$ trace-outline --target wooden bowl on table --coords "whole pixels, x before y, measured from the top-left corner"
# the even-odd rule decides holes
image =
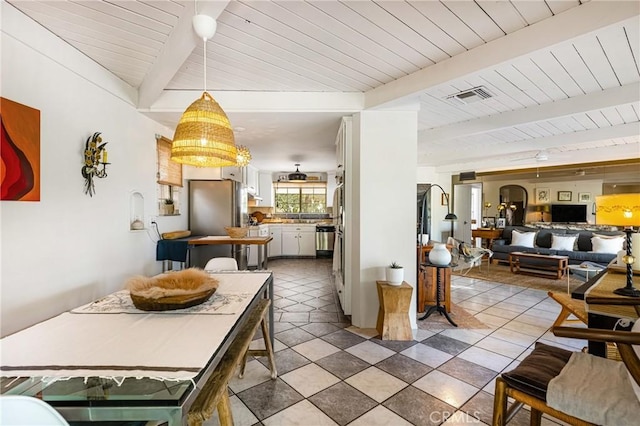
[[[161,311],[183,309],[201,304],[209,299],[216,291],[219,283],[206,272],[195,268],[191,268],[184,270],[162,274],[154,277],[134,276],[128,280],[126,286],[129,290],[132,301],[136,308],[145,311]]]
[[[246,227],[225,227],[225,230],[230,237],[233,238],[242,238],[246,237],[247,234],[249,229]]]

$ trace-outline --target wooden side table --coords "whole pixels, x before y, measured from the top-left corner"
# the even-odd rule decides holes
[[[398,286],[389,285],[386,281],[376,281],[379,300],[379,308],[376,328],[381,337],[381,340],[412,340],[413,336],[409,319],[409,311],[413,289],[408,283],[404,282]]]
[[[435,269],[436,285],[436,290],[435,305],[431,306],[419,320],[423,320],[430,316],[433,312],[437,312],[444,316],[453,326],[457,327],[457,325],[448,314],[449,310],[446,308],[447,303],[450,307],[450,272],[451,268],[457,266],[456,264],[451,264],[442,266],[429,263],[425,263],[420,266],[423,267],[428,271],[430,269]],[[442,282],[442,277],[449,277],[449,282]],[[441,305],[441,300],[445,300],[445,306]],[[446,273],[447,269],[449,271],[448,276]]]
[[[417,312],[425,312],[431,306],[436,304],[437,284],[439,278],[441,283],[445,286],[445,291],[440,293],[440,298],[439,302],[444,305],[449,314],[451,311],[450,297],[445,297],[450,295],[451,273],[451,268],[443,268],[439,269],[431,266],[427,267],[425,264],[421,264],[419,273],[417,297],[418,306],[417,307]]]

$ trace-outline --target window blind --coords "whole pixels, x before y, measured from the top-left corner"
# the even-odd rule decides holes
[[[183,187],[182,178],[182,164],[175,162],[171,160],[171,149],[172,141],[164,137],[159,137],[157,140],[157,156],[158,162],[157,183],[159,184]]]

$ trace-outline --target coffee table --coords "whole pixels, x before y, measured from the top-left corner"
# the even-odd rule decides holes
[[[570,293],[569,283],[570,279],[570,270],[577,270],[584,271],[586,275],[585,278],[585,282],[589,280],[589,273],[592,272],[596,274],[603,270],[603,268],[598,268],[591,266],[585,265],[579,264],[581,265],[568,265],[567,276],[567,293]]]
[[[546,255],[534,253],[516,252],[511,252],[509,256],[510,272],[517,274],[524,274],[548,278],[561,279],[568,270],[568,256]]]

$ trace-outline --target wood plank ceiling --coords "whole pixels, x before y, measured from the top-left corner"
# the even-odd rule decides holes
[[[538,165],[545,155],[549,164],[640,157],[640,65],[640,6],[633,2],[586,1],[264,1],[199,2],[176,0],[45,1],[7,0],[11,4],[139,91],[139,108],[171,128],[186,105],[153,108],[160,95],[203,90],[203,45],[191,31],[190,22],[195,8],[217,18],[217,33],[207,44],[207,89],[229,96],[278,92],[305,95],[316,93],[364,95],[364,107],[382,107],[409,101],[420,105],[418,165],[434,167],[440,171],[490,170]],[[262,115],[249,108],[229,113],[234,125],[248,130],[237,134],[238,143],[250,146],[257,168],[285,171],[295,157],[305,159],[305,170],[332,170],[332,148],[340,116],[355,112],[338,109],[321,114],[310,104],[306,110],[299,105]],[[463,102],[451,95],[481,87],[487,99],[472,97]],[[567,38],[562,35],[572,23],[576,33]]]

